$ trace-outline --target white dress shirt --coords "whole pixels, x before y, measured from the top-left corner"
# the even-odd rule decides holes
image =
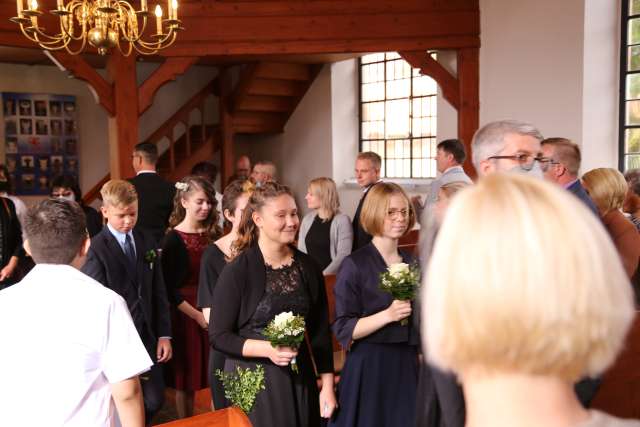
[[[21,282],[0,292],[0,390],[0,426],[93,426],[108,427],[114,424],[115,409],[111,395],[110,384],[120,382],[146,371],[152,366],[152,362],[136,330],[124,300],[114,292],[69,265],[38,264]]]

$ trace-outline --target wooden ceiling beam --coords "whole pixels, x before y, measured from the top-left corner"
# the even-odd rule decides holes
[[[446,100],[456,109],[460,109],[460,92],[458,79],[455,77],[439,63],[431,57],[431,55],[424,51],[400,51],[399,54],[414,68],[419,68],[422,74],[432,77],[439,85]]]
[[[110,116],[114,116],[116,113],[114,102],[114,94],[113,85],[109,83],[92,67],[80,56],[76,55],[71,55],[65,52],[58,51],[54,51],[50,53],[55,59],[61,65],[74,77],[84,81],[90,85],[97,95],[100,105],[103,106]]]
[[[165,62],[159,67],[139,86],[138,108],[138,112],[141,116],[152,105],[154,96],[162,86],[171,81],[175,81],[176,77],[183,74],[193,65],[198,61],[198,57],[177,57],[173,58],[167,58]]]

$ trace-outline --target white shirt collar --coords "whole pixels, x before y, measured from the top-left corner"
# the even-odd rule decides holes
[[[154,170],[140,170],[136,175],[151,173],[155,174],[156,173],[158,172]]]
[[[123,233],[116,230],[108,223],[107,222],[107,226],[112,235],[114,236],[122,248],[124,249],[124,248],[126,237],[128,234],[130,236],[135,248],[135,240],[134,242],[132,231],[128,233]]]

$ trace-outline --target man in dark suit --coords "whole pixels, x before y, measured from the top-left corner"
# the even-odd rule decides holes
[[[164,399],[164,384],[161,363],[167,362],[172,357],[170,313],[166,290],[156,250],[156,241],[144,230],[132,230],[136,223],[137,211],[137,194],[132,184],[122,180],[111,180],[102,187],[101,192],[103,200],[102,212],[108,223],[100,233],[93,237],[87,259],[82,271],[86,274],[122,296],[127,304],[137,331],[152,360],[156,362],[148,373],[141,376],[142,387],[146,419],[149,424],[154,414],[161,409]]]
[[[563,187],[576,196],[588,208],[600,219],[600,216],[596,205],[581,184],[578,176],[581,164],[581,154],[579,146],[574,142],[565,138],[554,137],[545,139],[541,142],[543,159],[542,164],[545,179]],[[601,382],[601,378],[584,378],[575,384],[575,390],[579,400],[586,408],[590,407],[591,402],[595,396],[600,386]]]
[[[156,167],[158,156],[157,148],[155,144],[145,142],[136,145],[132,155],[132,163],[136,176],[129,180],[134,186],[138,195],[138,220],[135,228],[149,232],[156,241],[157,248],[168,226],[168,220],[173,208],[173,200],[175,193],[175,187],[157,174]]]
[[[379,155],[373,152],[362,152],[358,154],[355,165],[355,173],[358,184],[363,190],[363,194],[358,204],[353,220],[353,245],[352,252],[368,244],[373,237],[363,229],[360,220],[360,214],[365,199],[371,187],[380,180],[381,159]]]
[[[547,180],[565,188],[581,200],[595,215],[599,217],[598,209],[595,204],[582,186],[578,177],[581,163],[581,154],[579,146],[571,140],[564,138],[555,137],[544,139],[541,143],[542,149],[544,177]]]

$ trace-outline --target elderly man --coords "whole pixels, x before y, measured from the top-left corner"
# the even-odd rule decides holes
[[[358,154],[355,165],[355,174],[358,185],[363,189],[363,193],[357,207],[353,220],[353,246],[352,250],[354,251],[366,245],[372,240],[372,236],[364,230],[360,222],[360,214],[365,199],[371,187],[380,180],[381,159],[379,155],[373,152],[362,152]]]
[[[579,146],[575,143],[568,139],[555,137],[545,139],[541,142],[543,155],[542,166],[545,179],[563,187],[580,199],[596,216],[599,216],[597,207],[596,206],[581,184],[578,176],[581,163],[581,154]]]
[[[489,123],[478,130],[473,137],[472,148],[474,165],[479,176],[483,176],[498,172],[514,172],[527,174],[542,178],[542,172],[540,164],[541,156],[541,142],[543,138],[540,132],[531,124],[514,120],[503,120]]]
[[[257,162],[254,166],[253,170],[251,174],[251,179],[255,182],[258,187],[265,183],[277,180],[277,171],[276,167],[274,163],[270,161],[266,161],[262,160]]]

